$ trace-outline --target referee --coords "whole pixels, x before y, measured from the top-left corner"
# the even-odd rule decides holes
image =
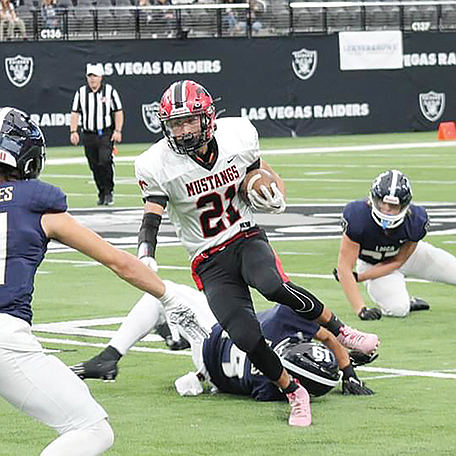
[[[103,83],[103,72],[101,64],[93,65],[88,63],[86,73],[87,84],[77,90],[74,97],[72,107],[70,129],[70,141],[72,145],[77,146],[80,140],[78,130],[79,118],[82,114],[82,132],[81,137],[88,163],[93,175],[98,191],[98,205],[113,205],[114,175],[113,148],[115,144],[122,141],[122,130],[124,119],[121,100],[117,91],[109,84]]]

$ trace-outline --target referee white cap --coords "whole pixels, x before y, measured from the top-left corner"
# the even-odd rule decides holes
[[[101,64],[92,64],[88,63],[86,67],[86,74],[87,76],[92,74],[93,75],[99,76],[103,76],[103,69]]]

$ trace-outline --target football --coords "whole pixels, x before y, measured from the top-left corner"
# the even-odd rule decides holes
[[[261,190],[261,187],[264,186],[270,190],[272,182],[276,182],[274,176],[268,171],[264,169],[256,169],[247,173],[243,181],[240,186],[239,190],[241,195],[244,200],[248,201],[247,195],[253,188],[260,196],[264,196]]]

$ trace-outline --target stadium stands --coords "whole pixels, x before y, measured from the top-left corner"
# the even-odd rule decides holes
[[[35,0],[20,0],[19,13],[25,22],[29,39],[47,39],[170,38],[235,37],[296,35],[313,33],[326,34],[347,30],[402,30],[406,32],[437,31],[454,31],[456,27],[456,0],[419,0],[405,1],[399,0],[302,2],[283,0],[248,0],[244,3],[229,3],[212,0],[174,0],[172,5],[155,4],[150,0],[57,0],[56,6],[60,20],[59,31],[52,34],[42,32],[46,28],[41,13],[41,5]],[[253,7],[261,9],[260,21]]]

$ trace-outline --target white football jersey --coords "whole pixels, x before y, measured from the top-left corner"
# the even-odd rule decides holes
[[[179,155],[169,147],[166,139],[160,140],[137,158],[135,162],[136,175],[144,198],[151,196],[166,196],[168,200],[168,215],[175,228],[177,235],[189,253],[192,259],[206,249],[219,245],[228,240],[241,231],[248,229],[256,224],[252,210],[238,194],[238,189],[246,174],[246,170],[260,157],[258,137],[257,131],[248,118],[223,118],[216,121],[217,128],[214,134],[218,147],[218,157],[215,164],[211,170],[207,170],[186,155]]]

